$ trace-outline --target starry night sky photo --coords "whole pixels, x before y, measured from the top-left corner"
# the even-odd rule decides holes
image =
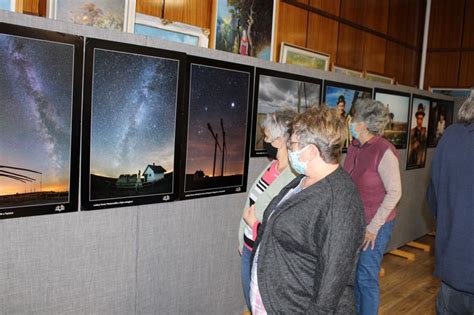
[[[66,44],[24,38],[11,35],[0,34],[0,165],[29,169],[42,173],[42,175],[34,173],[4,169],[2,170],[14,172],[37,180],[26,184],[0,175],[0,196],[11,194],[40,191],[40,185],[43,191],[67,192],[69,189],[72,98],[74,46]]]
[[[218,68],[196,64],[192,64],[191,71],[191,84],[189,112],[187,157],[186,164],[186,174],[194,174],[197,170],[201,170],[208,176],[212,176],[213,166],[215,141],[207,125],[211,125],[213,132],[218,134],[219,145],[223,143],[220,119],[223,119],[226,136],[226,144],[227,150],[225,158],[224,176],[242,175],[244,170],[247,125],[249,80],[251,74],[234,70]],[[221,152],[217,149],[216,177],[221,175]]]
[[[90,170],[91,174],[112,178],[117,178],[122,174],[142,174],[147,166],[154,163],[163,167],[167,173],[173,171],[175,138],[175,129],[177,98],[178,70],[179,66],[178,61],[174,60],[136,54],[98,49],[94,50],[94,61],[91,136]]]

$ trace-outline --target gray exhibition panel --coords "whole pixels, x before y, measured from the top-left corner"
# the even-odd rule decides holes
[[[239,314],[244,306],[240,281],[240,258],[237,252],[237,229],[246,193],[134,207],[4,220],[0,221],[0,314],[36,313],[44,314]],[[181,51],[189,54],[255,66],[352,84],[384,88],[428,96],[433,94],[403,86],[389,86],[332,73],[273,63],[226,53],[113,31],[103,30],[35,17],[0,11],[0,22],[9,23],[84,36]],[[429,178],[429,166],[434,149],[428,149],[427,166],[423,169],[405,171],[406,150],[399,150],[404,194],[400,202],[397,222],[389,248],[396,248],[429,232],[432,220],[424,198]],[[268,162],[265,158],[250,158],[248,180],[249,186]]]

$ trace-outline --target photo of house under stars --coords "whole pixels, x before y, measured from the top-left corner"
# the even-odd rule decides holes
[[[107,206],[120,206],[120,202],[113,203],[112,199],[130,199],[134,197],[164,195],[173,194],[174,186],[175,144],[176,119],[178,102],[178,83],[180,60],[164,58],[125,51],[117,51],[99,48],[93,48],[93,67],[91,93],[90,130],[89,200],[94,207]],[[106,204],[101,204],[100,200],[106,200]]]
[[[64,36],[66,43],[1,33],[0,38],[0,218],[49,213],[78,210],[69,208],[71,188],[70,180],[71,174],[72,129],[75,46],[73,42],[67,44],[68,38]],[[26,32],[32,32],[31,28],[19,28]],[[14,29],[4,24],[1,29]],[[37,32],[42,35],[49,32]]]
[[[252,80],[252,69],[244,71],[195,63],[190,64],[190,79],[189,98],[187,144],[184,187],[185,193],[199,191],[200,193],[184,195],[186,197],[219,192],[231,192],[240,191],[245,184],[245,176],[247,165],[247,146],[249,103]]]
[[[264,136],[260,127],[265,118],[266,114],[287,108],[292,109],[299,113],[305,112],[309,108],[320,103],[320,97],[322,81],[318,79],[267,70],[257,68],[256,85],[257,89],[255,99],[256,104],[254,108],[256,120],[254,122],[253,131],[253,152],[252,156],[258,156],[267,155],[263,147],[263,140]]]

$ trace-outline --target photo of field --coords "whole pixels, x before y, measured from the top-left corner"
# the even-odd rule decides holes
[[[67,203],[69,199],[71,159],[71,143],[74,59],[74,45],[59,43],[4,34],[0,34],[0,209],[61,203]]]
[[[389,112],[389,121],[386,127],[385,127],[383,136],[398,148],[407,148],[409,110],[410,100],[410,95],[401,95],[375,91],[375,100],[382,102],[387,108]]]
[[[185,192],[209,190],[243,185],[244,171],[246,160],[246,150],[250,80],[250,73],[231,69],[221,68],[191,63],[188,121],[187,143],[185,176]]]
[[[95,48],[94,53],[93,68],[90,149],[90,183],[89,200],[99,200],[173,193],[173,183],[176,115],[177,107],[177,94],[179,62],[176,60]]]

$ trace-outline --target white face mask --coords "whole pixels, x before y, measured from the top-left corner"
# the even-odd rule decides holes
[[[300,157],[302,152],[308,147],[308,145],[298,151],[289,151],[289,161],[291,166],[297,173],[301,174],[305,174],[307,167],[308,161],[304,162],[300,161]]]

